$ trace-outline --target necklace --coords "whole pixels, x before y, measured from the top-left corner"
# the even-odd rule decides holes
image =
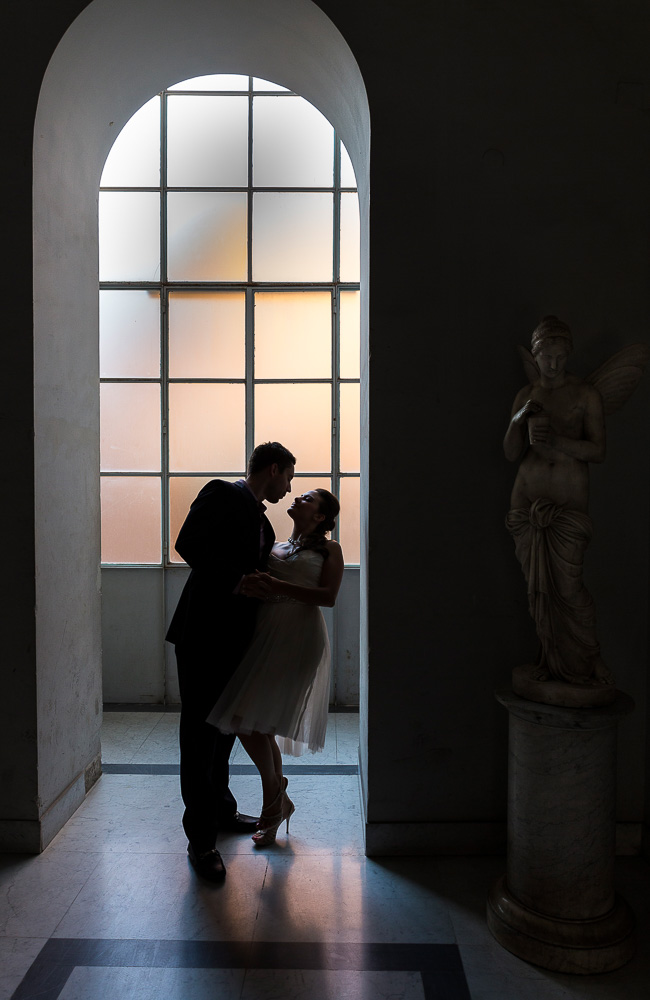
[[[301,540],[300,535],[296,538],[290,536],[287,541],[287,544],[289,544],[293,550],[300,546]]]

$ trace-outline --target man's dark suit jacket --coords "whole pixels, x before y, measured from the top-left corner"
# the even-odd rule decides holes
[[[171,622],[166,638],[175,645],[185,661],[192,661],[192,678],[186,677],[181,692],[184,703],[188,697],[210,708],[234,671],[253,632],[259,602],[233,593],[243,575],[265,567],[275,536],[267,516],[262,517],[265,541],[260,554],[260,508],[254,496],[246,487],[216,479],[205,485],[192,504],[174,547],[192,569]]]

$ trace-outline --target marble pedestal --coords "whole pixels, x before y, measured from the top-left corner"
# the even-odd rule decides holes
[[[488,898],[488,928],[501,945],[519,957],[547,969],[584,974],[611,971],[632,958],[634,918],[627,904],[614,891],[616,730],[619,719],[633,710],[633,701],[621,692],[610,706],[595,708],[569,708],[528,701],[507,690],[495,695],[510,715],[509,751],[508,854],[506,874],[493,886]]]

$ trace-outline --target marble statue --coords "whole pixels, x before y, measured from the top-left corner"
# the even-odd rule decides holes
[[[570,328],[555,316],[545,316],[533,332],[531,350],[519,348],[529,382],[516,396],[503,445],[507,460],[520,461],[506,522],[527,582],[529,608],[542,647],[538,664],[512,672],[515,692],[532,700],[574,705],[605,704],[617,695],[612,675],[600,656],[594,603],[583,582],[583,559],[593,531],[588,513],[589,463],[604,461],[606,450],[605,416],[618,409],[635,389],[650,354],[644,344],[623,349],[584,380],[565,370],[573,346]]]

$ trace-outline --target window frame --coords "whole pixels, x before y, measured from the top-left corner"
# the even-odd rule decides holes
[[[101,562],[102,568],[182,568],[186,564],[170,559],[174,541],[170,536],[170,478],[175,477],[200,479],[245,476],[245,470],[218,468],[196,472],[174,472],[169,469],[169,386],[173,384],[243,384],[245,388],[245,459],[254,449],[254,401],[255,387],[260,384],[330,384],[331,391],[330,469],[306,472],[295,469],[296,486],[301,479],[328,478],[333,492],[338,495],[341,479],[360,479],[360,472],[340,471],[340,388],[342,384],[360,384],[360,378],[340,377],[340,292],[360,292],[360,282],[340,281],[340,242],[341,194],[357,193],[357,187],[341,186],[341,141],[333,129],[332,187],[263,187],[253,185],[253,101],[255,97],[280,99],[301,96],[288,90],[267,90],[253,86],[254,77],[248,76],[248,90],[203,90],[168,88],[157,95],[160,99],[160,186],[100,186],[99,192],[155,192],[160,196],[160,281],[99,281],[99,290],[150,290],[159,292],[160,326],[160,377],[100,377],[100,384],[152,383],[160,386],[160,417],[161,435],[160,470],[126,471],[100,470],[100,476],[114,478],[159,477],[161,484],[161,560],[157,562]],[[167,182],[168,97],[185,96],[248,96],[248,151],[246,187],[170,187]],[[247,196],[247,279],[243,281],[173,281],[168,278],[167,229],[167,194],[184,191],[199,192],[242,192]],[[284,281],[253,281],[253,197],[258,192],[279,193],[331,193],[333,203],[332,280],[324,282]],[[329,378],[256,378],[254,370],[254,335],[255,293],[266,292],[327,292],[331,298],[331,370]],[[245,370],[243,378],[169,377],[169,294],[176,292],[243,292],[245,296]],[[332,537],[339,538],[338,523]]]

